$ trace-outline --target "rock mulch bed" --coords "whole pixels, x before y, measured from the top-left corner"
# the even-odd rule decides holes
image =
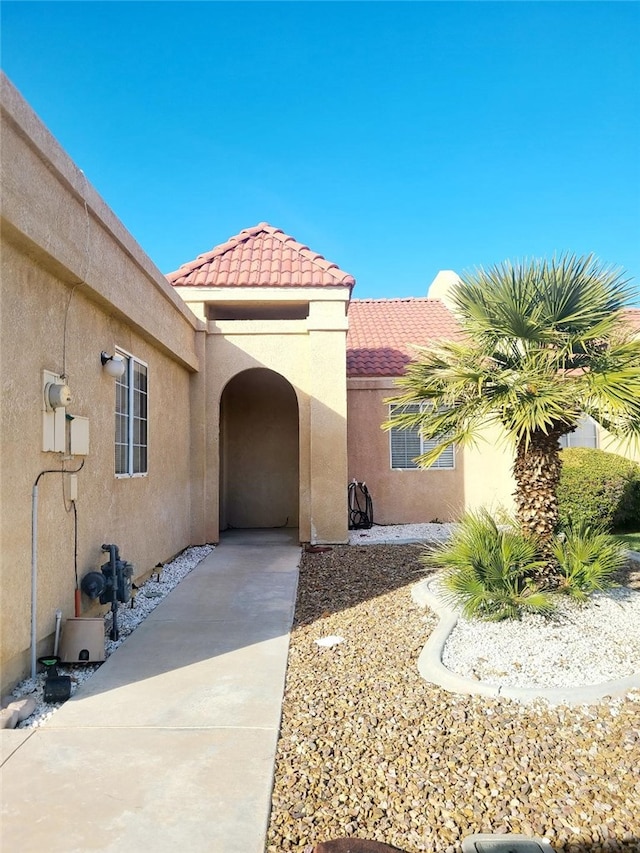
[[[267,852],[294,851],[308,853],[320,841],[347,836],[378,840],[410,852],[458,853],[462,837],[477,832],[522,833],[547,837],[558,853],[640,852],[640,695],[584,708],[525,706],[504,700],[450,694],[425,682],[416,671],[416,659],[437,619],[411,602],[410,586],[425,575],[418,561],[419,546],[338,547],[327,553],[303,555],[295,620],[291,644],[267,846]],[[343,642],[322,646],[315,641],[324,637],[343,637]]]

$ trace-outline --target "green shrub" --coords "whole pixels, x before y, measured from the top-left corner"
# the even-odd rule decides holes
[[[461,605],[465,616],[482,618],[494,621],[510,618],[518,618],[524,610],[548,613],[552,608],[550,595],[539,589],[531,576],[545,564],[538,557],[538,543],[530,537],[523,536],[513,523],[499,526],[486,510],[466,515],[449,541],[421,558],[424,566],[445,568],[443,583],[452,604]]]
[[[569,448],[561,451],[562,471],[557,493],[559,508],[560,525],[564,529],[580,526],[597,526],[609,531],[631,530],[640,528],[640,467],[637,463],[618,455],[599,450],[586,448]]]
[[[621,544],[598,527],[591,527],[583,523],[567,529],[564,535],[558,536],[554,542],[553,553],[562,574],[562,582],[557,590],[583,602],[592,592],[604,590],[614,586],[612,578],[625,562],[626,556]]]

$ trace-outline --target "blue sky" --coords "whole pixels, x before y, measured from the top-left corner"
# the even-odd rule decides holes
[[[2,0],[2,67],[14,84],[159,268],[166,273],[248,226],[267,220],[356,276],[358,297],[421,296],[439,269],[469,270],[515,258],[549,256],[561,251],[594,252],[601,260],[624,268],[640,284],[640,4],[630,2],[290,2],[37,2]]]

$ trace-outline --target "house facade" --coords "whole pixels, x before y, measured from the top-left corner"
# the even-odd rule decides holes
[[[28,672],[33,633],[38,655],[51,652],[56,609],[73,617],[76,578],[106,562],[101,544],[118,543],[123,557],[135,564],[140,576],[190,543],[209,539],[206,522],[199,510],[202,485],[193,478],[193,433],[197,431],[197,395],[193,392],[200,370],[204,329],[74,165],[6,78],[1,78],[2,133],[1,170],[2,197],[0,343],[2,371],[0,512],[0,607],[2,691]],[[120,354],[125,372],[117,381],[105,373],[100,353]],[[83,613],[90,612],[92,601],[84,597]]]
[[[447,453],[429,470],[415,468],[416,436],[382,431],[397,378],[418,347],[459,333],[445,298],[452,274],[438,275],[426,299],[353,300],[354,277],[266,222],[247,229],[166,276],[151,262],[4,75],[0,76],[2,217],[0,361],[2,365],[0,569],[1,687],[3,692],[27,674],[34,654],[51,654],[57,609],[66,617],[97,614],[102,609],[83,594],[77,607],[76,592],[81,577],[107,561],[102,544],[118,544],[122,557],[133,563],[138,581],[189,545],[216,542],[225,528],[297,528],[300,543],[344,543],[348,541],[347,484],[353,479],[368,483],[377,523],[453,521],[468,507],[509,505],[513,489],[509,457],[492,433],[476,449]]]
[[[27,673],[35,655],[51,654],[57,609],[66,617],[94,614],[102,609],[83,594],[76,610],[76,590],[83,575],[108,561],[102,544],[118,544],[122,558],[133,563],[138,581],[189,545],[218,541],[221,528],[289,526],[298,529],[300,542],[347,542],[346,313],[354,278],[276,229],[259,225],[210,253],[221,260],[215,278],[196,288],[189,277],[201,275],[201,262],[184,266],[170,283],[131,237],[4,75],[0,78],[2,215],[0,360],[2,364],[0,569],[1,685],[3,692]],[[239,264],[240,278],[224,277],[224,264]],[[263,271],[269,255],[268,278],[254,276],[256,262]]]

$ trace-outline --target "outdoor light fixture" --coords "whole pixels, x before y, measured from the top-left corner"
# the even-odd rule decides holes
[[[119,378],[124,374],[126,366],[123,357],[117,354],[110,356],[105,351],[101,351],[101,361],[104,371],[111,377],[115,379]]]

